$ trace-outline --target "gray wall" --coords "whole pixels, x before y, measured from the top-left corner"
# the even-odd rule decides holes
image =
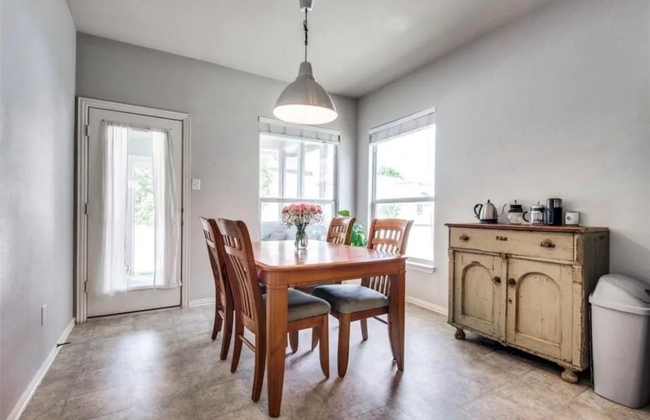
[[[214,297],[214,287],[198,216],[223,217],[241,219],[247,223],[254,240],[259,237],[259,141],[257,120],[259,116],[272,117],[273,105],[286,83],[212,64],[80,33],[77,38],[77,95],[125,103],[186,112],[191,115],[192,143],[191,162],[191,177],[202,179],[202,191],[191,191],[191,281],[190,300]],[[340,150],[340,207],[355,210],[355,184],[357,104],[355,100],[339,97],[334,97],[340,117],[327,127],[340,130],[342,134]]]
[[[552,196],[565,198],[565,209],[581,211],[583,224],[605,226],[611,229],[611,270],[650,280],[650,225],[646,211],[650,206],[650,40],[648,29],[650,2],[642,0],[569,0],[554,2],[363,98],[359,105],[359,136],[357,182],[359,215],[366,215],[368,207],[368,129],[412,113],[435,106],[437,110],[435,257],[438,270],[433,274],[409,272],[407,294],[446,307],[447,303],[447,231],[444,224],[450,222],[473,222],[473,205],[490,199],[500,205],[518,198],[528,205]]]
[[[2,114],[0,144],[0,400],[0,420],[7,417],[72,319],[74,160],[75,28],[65,0],[1,0],[1,74]],[[40,306],[47,303],[47,323],[42,327],[40,323]]]

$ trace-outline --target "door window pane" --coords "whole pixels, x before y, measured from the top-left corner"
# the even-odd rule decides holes
[[[154,216],[155,212],[153,186],[153,160],[152,133],[148,130],[130,128],[128,142],[128,167],[129,175],[128,186],[126,240],[125,246],[126,250],[125,257],[130,288],[135,289],[140,288],[153,287],[154,281],[155,247]]]

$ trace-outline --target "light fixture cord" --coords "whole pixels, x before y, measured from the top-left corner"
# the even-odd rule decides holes
[[[305,48],[304,61],[307,62],[308,39],[308,11],[309,10],[305,9],[305,17],[303,23],[303,27],[305,35],[305,39],[304,42]]]

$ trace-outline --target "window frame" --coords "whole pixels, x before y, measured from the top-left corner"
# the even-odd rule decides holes
[[[296,136],[287,135],[263,132],[259,132],[258,156],[261,157],[262,151],[261,143],[264,136],[273,137],[285,140],[297,142],[299,145],[297,177],[297,188],[299,192],[299,196],[304,196],[305,152],[305,144],[312,143],[333,146],[333,171],[334,175],[333,184],[333,199],[315,199],[296,197],[284,197],[285,183],[285,172],[284,167],[286,158],[281,150],[278,168],[278,174],[279,192],[280,196],[276,197],[263,197],[259,196],[259,210],[260,234],[263,235],[262,207],[264,203],[279,204],[278,220],[281,220],[281,210],[284,205],[298,202],[302,203],[324,205],[333,205],[333,216],[335,217],[339,209],[339,148],[340,142],[324,141]],[[261,164],[261,158],[258,167],[258,180],[261,180],[259,175]]]
[[[403,123],[412,121],[423,116],[435,114],[435,107],[394,121],[376,128],[370,130],[369,134],[370,140],[370,203],[370,221],[375,218],[377,211],[377,206],[383,204],[409,204],[430,203],[433,205],[434,213],[432,225],[432,254],[430,259],[426,259],[408,256],[407,262],[411,267],[424,272],[432,273],[435,269],[435,184],[434,187],[434,194],[430,197],[410,197],[381,199],[377,199],[377,147],[383,143],[397,140],[401,137],[407,136],[415,132],[435,126],[435,122],[413,130],[377,141],[372,142],[372,134],[386,127],[396,126]],[[435,136],[434,138],[434,147],[437,146]],[[435,165],[434,167],[434,180],[435,178]]]

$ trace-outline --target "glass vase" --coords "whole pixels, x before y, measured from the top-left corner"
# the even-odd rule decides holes
[[[308,243],[308,238],[305,228],[306,230],[306,225],[296,225],[297,230],[295,238],[295,247],[297,251],[299,251],[307,249]]]

